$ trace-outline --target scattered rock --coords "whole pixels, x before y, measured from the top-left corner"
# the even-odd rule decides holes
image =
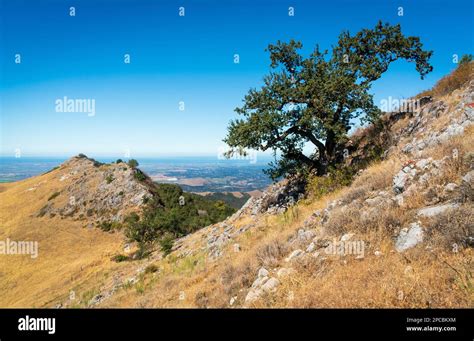
[[[405,267],[404,272],[405,275],[409,276],[413,275],[414,271],[413,267],[409,265]]]
[[[265,277],[269,275],[268,269],[267,271],[264,267],[261,267],[258,272],[258,278]]]
[[[353,233],[347,233],[343,235],[340,240],[341,241],[343,242],[348,241],[356,234]]]
[[[230,307],[231,306],[236,302],[237,298],[237,296],[235,296],[231,298],[229,302]]]
[[[432,217],[440,214],[450,209],[457,208],[459,205],[455,203],[449,203],[430,207],[426,207],[419,210],[417,214],[419,215],[417,216],[428,217]]]
[[[410,224],[409,228],[402,229],[399,235],[396,240],[395,247],[398,252],[402,252],[417,245],[419,243],[423,241],[423,230],[420,224],[417,222]]]
[[[406,188],[405,188],[408,181],[414,178],[417,172],[415,168],[411,165],[405,167],[397,173],[393,179],[393,189],[396,194],[399,194],[403,192]]]
[[[307,253],[309,253],[313,252],[316,248],[316,244],[313,242],[311,242],[308,246],[306,250]]]
[[[462,177],[462,181],[466,183],[471,184],[474,182],[474,170],[471,170]]]
[[[302,250],[298,249],[296,250],[294,250],[289,256],[285,258],[285,262],[289,262],[302,256],[305,253]]]
[[[416,168],[423,170],[428,169],[429,165],[430,165],[432,160],[430,159],[422,159],[415,163]]]
[[[276,278],[273,277],[269,279],[262,285],[261,289],[265,292],[271,292],[275,291],[277,287],[280,283]]]
[[[277,272],[277,276],[281,278],[284,277],[285,277],[293,273],[294,271],[294,269],[290,268],[280,268]]]

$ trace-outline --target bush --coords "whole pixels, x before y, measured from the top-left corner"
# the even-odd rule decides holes
[[[166,235],[161,239],[159,243],[160,243],[161,250],[165,256],[171,253],[174,242],[174,236],[172,235]]]
[[[122,228],[122,225],[118,222],[113,222],[103,221],[105,222],[101,222],[98,227],[103,231],[106,232],[110,232],[116,230],[118,230]]]
[[[132,168],[135,168],[139,166],[139,165],[138,161],[134,159],[130,159],[128,162],[128,166]]]
[[[131,241],[137,242],[142,251],[137,253],[137,257],[145,254],[152,246],[154,241],[158,240],[162,251],[167,254],[171,251],[174,239],[191,233],[202,227],[221,221],[235,212],[235,210],[224,203],[208,200],[198,195],[184,192],[179,186],[170,184],[160,184],[156,186],[156,196],[146,200],[146,205],[141,218],[135,213],[127,216],[124,222],[126,227],[125,234],[127,238]],[[180,199],[183,195],[185,204],[181,206]],[[199,215],[199,211],[206,211],[208,215]]]
[[[117,262],[121,262],[129,260],[129,257],[125,255],[121,254],[119,254],[114,256],[113,256],[111,260]]]
[[[327,175],[323,176],[314,176],[308,181],[308,185],[307,190],[310,194],[313,199],[318,199],[325,195],[334,191],[342,187],[350,185],[356,172],[350,167],[343,167],[338,169],[331,169]]]
[[[54,192],[48,199],[48,201],[52,200],[61,194],[59,193],[61,192]]]
[[[146,177],[140,170],[136,169],[134,174],[134,178],[139,181],[143,181],[146,180]]]
[[[107,184],[110,184],[114,179],[113,175],[109,174],[110,175],[107,175],[105,179]]]
[[[121,159],[117,159],[116,162],[116,164],[123,163],[123,160]]]

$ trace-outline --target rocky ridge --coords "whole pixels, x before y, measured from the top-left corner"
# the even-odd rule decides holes
[[[121,222],[129,212],[139,211],[146,202],[153,197],[153,190],[146,182],[137,180],[135,174],[140,171],[124,163],[102,164],[85,156],[81,155],[72,158],[65,162],[57,169],[53,171],[57,174],[58,190],[50,196],[47,203],[38,213],[38,217],[47,216],[52,217],[56,216],[67,217],[78,220],[82,220],[90,227],[103,222]]]

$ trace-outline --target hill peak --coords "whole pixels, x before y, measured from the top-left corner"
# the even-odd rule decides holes
[[[45,204],[38,213],[39,217],[48,216],[53,217],[57,215],[61,217],[69,217],[86,222],[88,226],[92,227],[94,223],[99,224],[106,222],[118,222],[123,220],[128,213],[140,210],[147,200],[154,196],[153,189],[146,180],[146,176],[140,177],[136,174],[144,175],[140,170],[134,168],[123,162],[106,164],[97,161],[82,154],[80,154],[69,159],[48,174],[39,177],[49,176],[48,181],[54,189]]]

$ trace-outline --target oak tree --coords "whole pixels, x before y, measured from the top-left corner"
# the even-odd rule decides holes
[[[336,45],[332,47],[332,53],[320,50],[318,45],[306,59],[298,52],[302,47],[301,42],[292,40],[287,43],[279,41],[268,46],[271,63],[271,71],[264,79],[264,85],[259,89],[251,89],[245,97],[242,106],[234,109],[242,118],[231,121],[225,141],[230,148],[227,156],[237,153],[245,155],[245,150],[273,151],[279,158],[271,164],[268,173],[273,179],[304,170],[313,170],[319,175],[325,174],[330,166],[340,162],[349,131],[357,118],[366,123],[375,121],[381,113],[375,104],[370,90],[373,82],[381,77],[391,63],[399,59],[415,63],[416,69],[422,78],[433,69],[429,62],[433,51],[425,51],[419,38],[402,34],[400,25],[392,25],[379,22],[373,29],[364,29],[354,35],[346,31],[341,34]],[[309,144],[314,151],[308,155],[302,150]]]

